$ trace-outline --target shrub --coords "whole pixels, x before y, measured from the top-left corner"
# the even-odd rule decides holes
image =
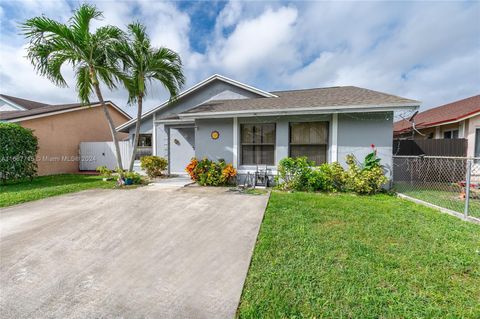
[[[197,174],[196,173],[196,169],[195,171],[197,164],[198,166],[198,161],[196,158],[192,158],[190,162],[187,166],[185,170],[189,174],[191,179],[196,181],[198,178]]]
[[[346,183],[346,188],[347,190],[361,194],[373,194],[379,192],[384,184],[388,181],[384,174],[383,168],[380,164],[380,159],[375,156],[377,155],[373,152],[366,156],[364,163],[359,164],[354,155],[347,155],[346,160],[348,167]]]
[[[100,166],[96,168],[96,170],[103,178],[107,178],[107,179],[112,177],[112,171],[105,166]]]
[[[118,177],[118,182],[120,185],[124,183],[126,179],[128,179],[132,180],[132,184],[141,184],[145,183],[145,182],[144,178],[140,174],[136,172],[132,172],[124,171],[118,168],[115,170]]]
[[[139,173],[135,172],[126,172],[123,174],[123,178],[126,179],[131,179],[133,184],[141,184],[144,182],[142,177]]]
[[[337,162],[314,167],[312,162],[305,157],[299,158],[286,158],[280,161],[278,170],[279,174],[277,182],[279,188],[284,190],[307,191],[319,191],[334,192],[349,191],[361,194],[373,194],[382,190],[382,186],[389,180],[385,177],[383,168],[374,151],[366,156],[363,163],[359,163],[353,155],[349,155],[345,158],[349,169],[346,170]]]
[[[281,160],[278,168],[279,178],[281,182],[280,187],[287,190],[292,189],[301,191],[304,190],[308,190],[310,181],[315,183],[313,173],[311,167],[315,164],[309,160],[305,157],[295,158],[288,157]]]
[[[235,177],[237,173],[235,169],[231,164],[227,164],[223,159],[217,162],[205,158],[199,161],[195,158],[192,159],[185,169],[189,174],[192,180],[203,186],[214,186],[225,185],[231,182],[233,177]]]
[[[33,178],[37,172],[36,156],[38,148],[38,141],[31,130],[24,128],[17,124],[11,123],[0,123],[0,181],[3,183],[14,180],[18,180],[26,178]]]
[[[157,177],[162,175],[162,173],[167,167],[168,162],[165,158],[157,156],[145,156],[140,159],[141,164],[141,168],[146,171],[147,175],[151,178]]]

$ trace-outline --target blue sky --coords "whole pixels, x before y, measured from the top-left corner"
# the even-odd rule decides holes
[[[422,110],[480,93],[480,2],[432,2],[354,2],[224,1],[194,1],[166,2],[143,0],[126,1],[89,1],[104,11],[104,19],[94,25],[112,24],[122,27],[130,21],[137,20],[145,24],[155,45],[169,47],[179,52],[183,59],[188,87],[214,73],[219,73],[265,90],[292,89],[344,85],[356,85],[423,101]],[[0,5],[0,89],[2,93],[50,103],[68,103],[77,100],[69,67],[63,69],[73,88],[58,88],[46,80],[37,76],[24,56],[25,41],[17,29],[18,23],[28,18],[42,14],[65,22],[80,1],[54,0],[1,0]],[[146,102],[146,109],[156,106],[167,97],[163,89],[156,84]],[[126,93],[122,90],[103,94],[133,114],[133,108],[126,106]]]

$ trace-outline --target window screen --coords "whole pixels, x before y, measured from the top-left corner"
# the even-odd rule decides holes
[[[328,132],[328,122],[299,122],[297,123],[290,123],[290,157],[302,157],[306,156],[309,160],[314,161],[318,165],[327,162]]]
[[[241,124],[241,161],[242,165],[274,165],[275,140],[276,136],[275,131],[275,124]]]

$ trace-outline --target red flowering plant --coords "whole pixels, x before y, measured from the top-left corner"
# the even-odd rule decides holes
[[[373,168],[382,168],[382,166],[380,163],[381,159],[377,157],[377,149],[376,149],[374,144],[371,144],[372,152],[366,155],[365,160],[364,158],[363,169],[365,170],[369,170]]]
[[[233,177],[235,177],[237,173],[235,169],[231,164],[227,164],[224,160],[219,160],[218,162],[212,161],[207,158],[205,158],[199,161],[194,157],[188,165],[187,164],[186,170],[189,174],[192,180],[196,181],[199,184],[205,186],[205,185],[214,186],[225,185],[231,182]]]

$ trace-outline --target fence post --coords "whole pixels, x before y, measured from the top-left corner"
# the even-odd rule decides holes
[[[470,189],[471,171],[472,165],[472,161],[469,159],[467,159],[466,175],[465,192],[465,204],[464,213],[465,217],[467,217],[469,212]]]

